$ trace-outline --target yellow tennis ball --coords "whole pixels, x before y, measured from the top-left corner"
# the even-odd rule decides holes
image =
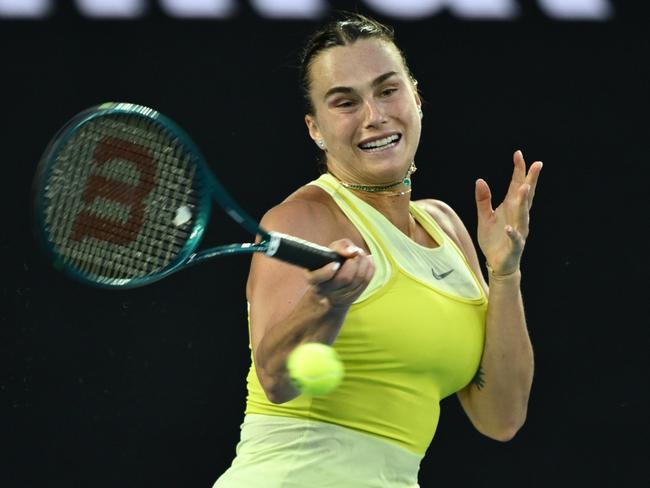
[[[288,357],[287,366],[291,380],[302,393],[312,396],[319,396],[328,394],[338,387],[344,377],[344,368],[336,351],[330,346],[320,343],[313,342],[301,344],[292,351]]]

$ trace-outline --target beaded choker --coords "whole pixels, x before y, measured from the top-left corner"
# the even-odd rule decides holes
[[[410,177],[417,169],[413,161],[412,162],[404,177],[398,181],[384,185],[365,185],[348,183],[344,182],[331,172],[329,172],[333,177],[337,179],[342,186],[348,189],[356,190],[371,193],[378,193],[385,194],[389,196],[400,196],[411,193],[412,189],[411,187],[412,181]],[[408,188],[399,192],[399,190],[391,191],[391,189],[399,185],[402,184]]]

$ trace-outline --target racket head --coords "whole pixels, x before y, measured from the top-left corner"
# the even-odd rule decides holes
[[[44,251],[56,268],[78,281],[104,288],[131,288],[145,285],[158,280],[179,269],[200,243],[210,215],[211,201],[209,182],[212,177],[202,154],[192,140],[175,122],[154,110],[140,105],[125,103],[105,103],[80,112],[61,128],[48,145],[38,165],[33,187],[34,201],[34,220],[38,239]]]

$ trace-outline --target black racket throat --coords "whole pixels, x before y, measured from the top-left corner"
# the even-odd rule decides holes
[[[260,231],[258,235],[263,238],[258,243],[247,243],[226,245],[193,253],[188,258],[185,265],[192,266],[217,257],[222,257],[233,255],[260,253],[273,258],[311,270],[315,270],[332,262],[342,262],[344,258],[330,249],[289,235],[277,232]]]
[[[317,245],[302,239],[282,233],[272,231],[268,233],[269,237],[267,244],[268,248],[265,252],[266,255],[293,264],[312,270],[320,268],[331,262],[343,262],[344,258],[334,251],[326,247]]]

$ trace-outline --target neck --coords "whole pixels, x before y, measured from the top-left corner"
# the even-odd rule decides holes
[[[354,193],[358,197],[381,213],[396,227],[409,237],[413,237],[414,220],[409,211],[411,187],[410,182],[410,171],[405,178],[409,178],[408,185],[405,183],[404,179],[391,184],[381,185],[369,185],[351,184],[343,182],[335,175],[331,172],[329,172],[339,183],[340,185]]]
[[[328,171],[334,178],[338,180],[341,185],[348,189],[366,193],[377,194],[388,196],[392,196],[401,197],[411,193],[411,176],[416,170],[414,162],[412,162],[402,179],[390,183],[377,185],[373,184],[363,184],[346,182],[329,170]]]
[[[340,182],[341,185],[350,190],[388,197],[399,197],[409,195],[412,190],[410,186],[404,186],[401,188],[394,188],[403,183],[400,181],[393,184],[385,186],[379,185],[375,187],[370,187],[362,185],[354,185]]]
[[[414,237],[414,232],[415,222],[410,212],[410,192],[400,196],[386,195],[379,193],[365,193],[352,190],[355,195],[370,205],[378,211],[397,228],[406,235],[410,237]]]
[[[359,191],[370,193],[387,193],[394,194],[399,192],[399,190],[394,189],[403,183],[403,180],[399,180],[388,184],[382,185],[376,185],[356,184],[343,182],[342,180],[332,173],[330,173],[346,188]],[[410,188],[407,190],[410,191]]]

